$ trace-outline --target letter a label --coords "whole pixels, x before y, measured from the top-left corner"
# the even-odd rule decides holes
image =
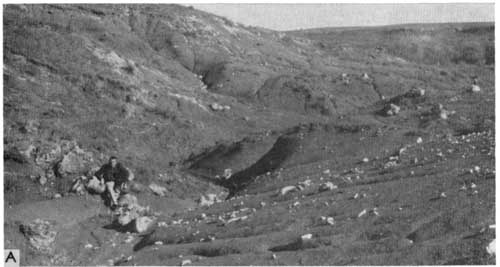
[[[20,254],[19,250],[15,249],[6,249],[4,252],[4,266],[7,267],[19,267],[20,265],[19,261],[20,259]]]

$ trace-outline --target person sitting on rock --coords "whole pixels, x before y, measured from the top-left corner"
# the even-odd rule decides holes
[[[119,163],[116,157],[111,156],[108,163],[103,165],[95,174],[96,177],[102,181],[106,185],[106,189],[111,199],[111,207],[115,207],[117,205],[117,201],[121,191],[123,191],[129,179],[130,172],[124,167]]]

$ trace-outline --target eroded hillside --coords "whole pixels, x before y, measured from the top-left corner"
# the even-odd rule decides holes
[[[6,246],[23,248],[23,264],[96,265],[108,264],[177,265],[186,259],[197,265],[228,264],[292,265],[490,263],[495,262],[484,249],[495,235],[489,226],[494,224],[494,24],[408,25],[360,29],[322,29],[297,32],[280,32],[245,26],[220,17],[178,5],[4,5],[4,178]],[[150,206],[158,226],[142,236],[108,227],[114,218],[98,196],[81,196],[68,192],[75,178],[92,172],[114,154],[135,173],[135,193],[142,204]],[[58,233],[47,253],[33,248],[21,228],[37,218],[52,220]],[[195,201],[208,192],[230,199],[202,208]],[[157,196],[147,187],[153,183],[166,188],[166,196]],[[290,193],[281,194],[283,187],[300,185]],[[472,92],[472,82],[476,82],[481,91]],[[311,234],[307,242],[299,236]]]

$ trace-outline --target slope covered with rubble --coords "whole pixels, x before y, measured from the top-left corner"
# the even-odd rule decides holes
[[[494,148],[494,24],[405,25],[362,29],[319,29],[291,32],[280,32],[246,26],[187,7],[172,5],[5,5],[4,10],[4,151],[5,246],[22,250],[22,265],[211,265],[476,264],[495,263],[486,248],[494,238]],[[125,206],[112,213],[100,197],[79,189],[71,193],[76,178],[89,176],[113,154],[135,174]]]

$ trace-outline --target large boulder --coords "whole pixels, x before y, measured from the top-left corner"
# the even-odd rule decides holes
[[[52,253],[54,249],[53,246],[57,233],[54,229],[55,225],[53,222],[47,221],[41,219],[37,219],[29,224],[22,224],[20,228],[21,231],[29,241],[30,245],[36,250],[42,253]]]
[[[133,230],[138,233],[143,233],[150,229],[154,226],[155,222],[155,219],[151,217],[147,216],[142,216],[137,218],[136,218],[134,222],[134,228]]]
[[[86,186],[88,192],[89,191],[91,193],[100,194],[104,193],[105,189],[105,184],[100,181],[97,177],[93,176],[88,182]]]
[[[139,208],[140,206],[138,203],[137,197],[131,194],[124,194],[118,198],[118,205],[120,206],[127,207],[131,209]]]
[[[84,157],[84,155],[78,154],[74,152],[69,152],[71,153],[66,154],[63,158],[58,164],[58,168],[57,169],[60,174],[76,174],[83,173],[87,171],[88,163]]]
[[[133,221],[140,216],[137,210],[135,209],[120,208],[118,212],[117,223],[122,226],[127,226]]]

